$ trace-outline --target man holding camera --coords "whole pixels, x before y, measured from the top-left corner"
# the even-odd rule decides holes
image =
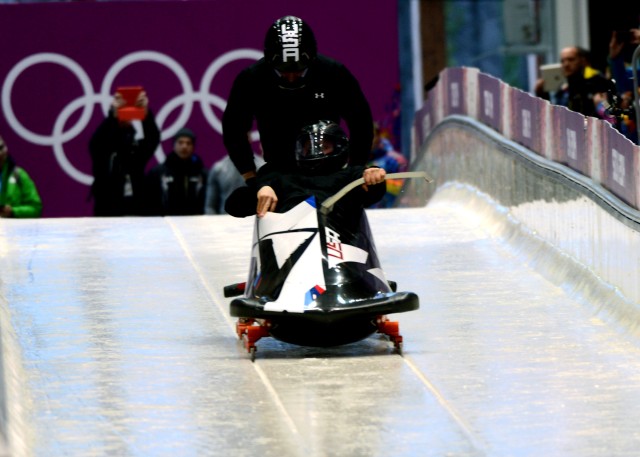
[[[89,148],[91,156],[94,180],[91,190],[94,201],[94,216],[113,216],[142,215],[146,213],[144,206],[144,182],[146,165],[153,155],[160,141],[160,134],[153,115],[148,106],[148,98],[143,90],[138,93],[133,109],[139,109],[141,119],[130,119],[122,114],[126,104],[124,97],[119,92],[115,93],[111,109],[90,140]]]
[[[557,92],[550,93],[544,92],[542,86],[544,82],[540,79],[536,85],[536,95],[549,101],[553,104],[565,106],[571,110],[582,114],[586,116],[599,117],[596,108],[599,98],[597,94],[606,94],[612,87],[611,81],[601,75],[599,71],[590,66],[589,52],[585,49],[575,46],[562,48],[560,55],[560,62],[563,75],[566,80]]]

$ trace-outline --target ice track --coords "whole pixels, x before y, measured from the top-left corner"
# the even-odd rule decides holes
[[[395,354],[386,339],[377,335],[355,344],[329,349],[302,348],[268,339],[260,340],[256,363],[252,363],[237,339],[221,288],[246,277],[253,220],[218,216],[172,218],[68,219],[3,222],[0,231],[0,312],[3,350],[5,430],[13,456],[355,456],[635,456],[640,448],[640,352],[637,341],[597,317],[597,304],[580,302],[527,265],[517,251],[488,231],[489,221],[459,199],[442,194],[424,208],[369,211],[369,217],[383,268],[402,290],[415,291],[421,299],[420,311],[396,315],[404,338],[404,358]]]

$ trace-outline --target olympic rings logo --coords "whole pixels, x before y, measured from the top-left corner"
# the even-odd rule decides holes
[[[94,105],[100,104],[104,115],[108,112],[113,96],[111,89],[115,79],[120,72],[131,64],[144,61],[151,61],[165,66],[172,71],[179,81],[182,88],[182,94],[169,100],[156,114],[157,126],[162,126],[172,111],[181,106],[181,111],[173,123],[161,132],[161,141],[172,137],[190,118],[195,101],[199,103],[203,115],[211,127],[220,134],[222,133],[221,121],[212,110],[212,105],[223,111],[226,106],[226,101],[208,90],[215,76],[224,66],[233,61],[243,59],[257,60],[264,56],[262,52],[252,49],[237,49],[228,52],[215,59],[207,68],[201,80],[199,90],[195,92],[192,83],[183,67],[173,59],[166,55],[155,51],[137,51],[124,56],[114,63],[103,79],[99,93],[95,93],[92,83],[84,69],[73,60],[63,55],[54,53],[40,53],[29,56],[17,63],[8,74],[2,87],[1,104],[8,123],[22,138],[34,144],[52,147],[57,161],[61,167],[70,177],[83,184],[90,185],[94,178],[77,169],[68,159],[62,146],[77,136],[85,129],[93,113]],[[56,119],[51,135],[47,136],[36,133],[23,126],[16,116],[11,103],[11,95],[14,84],[21,74],[30,67],[42,63],[51,63],[61,65],[73,73],[81,84],[84,95],[72,101],[61,111]],[[64,131],[64,128],[70,116],[79,109],[83,110],[76,124]],[[155,153],[156,159],[161,162],[166,158],[160,146]]]

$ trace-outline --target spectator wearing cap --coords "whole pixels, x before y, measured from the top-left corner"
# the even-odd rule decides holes
[[[193,131],[187,128],[181,128],[174,137],[173,146],[173,151],[169,154],[164,162],[154,167],[147,176],[147,205],[148,213],[153,216],[186,215],[197,215],[204,214],[204,206],[206,190],[207,172],[201,159],[195,152],[196,137]]]
[[[565,106],[569,109],[587,116],[600,117],[597,107],[601,98],[612,86],[611,81],[604,76],[597,70],[591,67],[589,50],[576,46],[569,46],[562,49],[560,53],[560,63],[565,81],[558,91],[550,94],[544,91],[542,79],[538,80],[535,91],[536,95],[547,100],[556,105]]]

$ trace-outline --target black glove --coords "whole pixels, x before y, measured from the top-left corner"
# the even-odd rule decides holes
[[[245,186],[238,187],[232,192],[225,202],[225,211],[229,214],[235,217],[244,217],[251,216],[256,214],[258,184],[257,177],[253,176],[245,181]]]

